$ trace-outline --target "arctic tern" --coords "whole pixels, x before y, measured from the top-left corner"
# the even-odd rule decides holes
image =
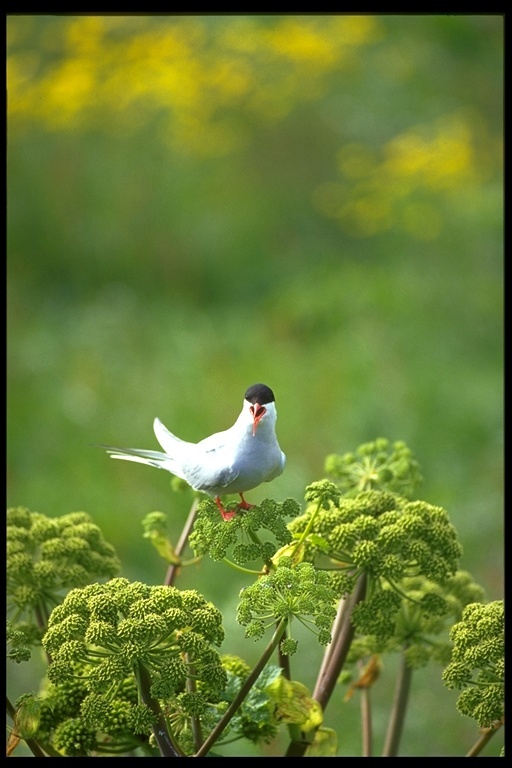
[[[149,450],[103,446],[112,458],[138,462],[166,470],[185,481],[195,490],[204,492],[213,497],[224,520],[230,520],[237,512],[224,510],[220,496],[237,493],[241,496],[238,509],[247,509],[251,507],[244,498],[244,493],[279,476],[284,470],[286,458],[278,443],[275,430],[277,416],[274,393],[268,386],[260,383],[250,386],[245,394],[242,409],[235,423],[227,430],[213,434],[197,443],[193,443],[182,440],[169,431],[157,417],[153,422],[154,433],[164,452]]]

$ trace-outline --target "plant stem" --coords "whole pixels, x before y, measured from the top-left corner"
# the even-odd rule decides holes
[[[351,595],[346,599],[340,601],[338,612],[333,628],[332,640],[326,650],[312,697],[317,700],[321,705],[325,709],[335,686],[350,647],[354,634],[354,627],[351,621],[351,616],[356,605],[364,599],[366,591],[366,575],[362,574],[358,580]]]
[[[290,656],[282,653],[280,647],[278,649],[278,655],[279,665],[282,671],[283,676],[290,681],[291,679]]]
[[[260,576],[264,574],[262,570],[249,569],[239,565],[235,563],[224,557],[222,560],[222,562],[241,573],[244,573],[253,576]]]
[[[320,680],[324,678],[336,646],[336,639],[337,639],[345,621],[346,607],[347,600],[342,598],[339,602],[336,618],[335,618],[331,632],[331,641],[325,650],[317,677],[317,681],[315,691],[317,690]]]
[[[150,674],[143,664],[138,664],[135,672],[139,689],[143,703],[150,708],[156,717],[156,722],[152,729],[157,743],[163,757],[169,756],[178,757],[183,757],[185,756],[177,744],[175,743],[168,730],[167,723],[159,704],[151,695],[150,691],[151,681]]]
[[[202,730],[199,716],[193,715],[191,718],[191,729],[193,736],[196,750],[200,748],[203,742]],[[187,692],[192,693],[196,692],[196,682],[194,678],[195,672],[194,666],[189,663],[189,676],[187,679],[186,684]],[[188,663],[189,661],[188,653],[186,657]]]
[[[192,503],[191,508],[184,527],[179,540],[175,549],[176,557],[180,557],[187,543],[190,533],[196,518],[199,501],[196,497]],[[168,569],[164,583],[168,586],[172,586],[179,572],[180,566],[179,564],[171,564]]]
[[[480,737],[466,754],[465,757],[471,757],[478,756],[483,749],[492,737],[499,729],[503,725],[503,721],[501,721],[494,727],[484,729]]]
[[[362,734],[362,753],[363,757],[372,757],[372,731],[371,706],[370,689],[366,687],[362,688],[360,693],[361,697],[360,701]]]
[[[321,501],[318,501],[317,507],[312,514],[305,528],[300,537],[295,544],[295,549],[298,549],[301,545],[306,539],[313,526],[313,524],[318,514],[321,507]]]
[[[325,652],[312,697],[321,704],[324,711],[329,701],[346,658],[354,635],[354,627],[351,621],[351,616],[356,605],[364,599],[366,591],[366,574],[362,574],[358,579],[351,595],[346,599],[342,599],[339,603],[337,616],[333,625],[332,640]],[[311,742],[292,740],[285,756],[303,756]]]
[[[242,686],[238,694],[231,703],[221,719],[217,724],[201,747],[193,757],[202,757],[206,755],[211,747],[218,739],[228,724],[234,714],[240,706],[252,688],[257,679],[267,663],[282,637],[285,631],[287,623],[287,618],[282,618],[278,625],[271,640],[264,651],[258,662]]]
[[[398,674],[393,704],[385,743],[383,753],[383,757],[392,756],[397,756],[399,744],[403,729],[408,699],[411,685],[412,675],[412,668],[407,665],[404,652],[402,653],[401,662]]]

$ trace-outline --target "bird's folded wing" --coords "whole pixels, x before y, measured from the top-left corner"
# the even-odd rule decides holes
[[[234,438],[232,428],[230,429],[213,434],[201,440],[197,445],[198,448],[209,454],[213,454],[225,450],[226,446],[231,444]]]
[[[239,472],[231,468],[221,467],[215,462],[209,461],[205,454],[205,460],[201,462],[188,464],[183,470],[185,480],[195,489],[207,492],[218,493],[221,489],[226,487],[235,480]]]

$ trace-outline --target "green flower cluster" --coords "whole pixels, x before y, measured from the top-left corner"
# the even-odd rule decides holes
[[[451,660],[443,672],[443,681],[447,687],[462,690],[457,702],[457,707],[461,713],[475,719],[480,727],[491,728],[501,721],[504,715],[504,602],[500,600],[485,604],[475,602],[467,605],[462,614],[461,620],[452,627],[450,636],[453,644]]]
[[[290,523],[289,528],[297,539],[306,532],[304,558],[321,567],[324,562],[332,574],[332,582],[340,596],[351,591],[359,575],[365,573],[369,581],[366,599],[357,606],[354,612],[354,621],[360,633],[380,636],[381,642],[386,642],[394,632],[397,617],[403,597],[410,585],[408,579],[420,577],[442,586],[457,571],[461,550],[455,530],[445,510],[422,501],[410,501],[389,492],[367,491],[352,497],[331,501],[327,508],[311,503],[303,515]],[[433,605],[431,596],[427,602],[431,614]]]
[[[190,545],[196,555],[209,554],[212,559],[221,560],[225,558],[228,551],[232,547],[231,556],[234,562],[240,565],[257,560],[268,562],[279,547],[292,541],[284,518],[297,516],[300,507],[294,499],[288,499],[280,503],[267,498],[262,503],[247,510],[241,510],[227,523],[220,518],[217,507],[212,500],[205,500],[198,506],[198,516],[189,539]],[[261,541],[260,531],[269,531],[276,541]]]
[[[70,591],[62,603],[53,610],[48,622],[48,629],[43,638],[43,646],[54,659],[48,670],[49,679],[56,683],[71,677],[71,662],[91,664],[91,670],[87,678],[87,686],[90,692],[106,694],[123,681],[138,664],[143,665],[150,673],[152,680],[151,694],[156,698],[166,698],[182,690],[189,675],[189,666],[193,664],[195,677],[208,685],[209,690],[217,692],[225,685],[225,675],[217,652],[211,648],[211,644],[220,645],[224,636],[221,613],[194,590],[182,591],[174,587],[153,586],[118,578],[103,584],[94,584]]]
[[[329,631],[336,614],[335,602],[336,596],[329,583],[329,575],[325,572],[317,570],[311,563],[305,562],[293,565],[291,557],[282,556],[273,572],[258,579],[254,584],[242,589],[237,614],[237,620],[242,626],[246,626],[246,637],[261,638],[266,629],[282,619],[287,619],[287,636],[281,643],[282,654],[292,654],[296,651],[297,641],[291,637],[291,623],[294,618],[316,633],[321,644],[326,645],[330,642],[331,636]]]
[[[355,452],[347,453],[341,456],[334,454],[327,456],[325,464],[325,471],[331,477],[337,480],[340,489],[345,494],[353,494],[369,490],[386,490],[401,494],[406,497],[410,497],[422,480],[418,463],[414,458],[411,451],[403,441],[391,442],[385,438],[379,438],[373,441],[360,445]]]
[[[27,637],[33,644],[40,639],[40,627],[53,607],[60,601],[65,591],[104,578],[111,578],[120,572],[120,564],[113,547],[106,542],[101,531],[85,512],[76,512],[52,519],[21,507],[7,509],[7,600],[8,610],[15,624],[26,631]]]
[[[33,734],[51,755],[53,749],[63,756],[88,756],[92,753],[118,754],[141,748],[149,753],[149,734],[154,718],[147,706],[138,703],[138,692],[133,674],[122,682],[108,701],[103,697],[88,692],[86,681],[90,669],[87,665],[71,664],[72,676],[56,684],[49,682],[38,699],[38,724]],[[26,703],[18,699],[17,706],[21,707]]]
[[[392,634],[387,634],[379,631],[385,620],[383,615],[374,616],[376,633],[356,636],[352,644],[348,658],[349,663],[381,653],[399,652],[404,653],[407,664],[412,668],[418,668],[424,666],[432,660],[444,664],[448,662],[451,652],[451,646],[448,640],[448,632],[454,621],[459,620],[466,604],[483,598],[483,590],[466,571],[458,571],[443,584],[430,581],[422,576],[404,578],[400,583],[400,589],[403,593],[397,612],[392,615]],[[393,594],[392,601],[398,604],[393,588],[385,584],[382,591],[385,596]]]
[[[31,655],[31,650],[27,641],[27,637],[24,631],[19,629],[16,629],[11,621],[7,619],[7,627],[6,638],[8,646],[7,657],[8,658],[18,663],[29,660]]]

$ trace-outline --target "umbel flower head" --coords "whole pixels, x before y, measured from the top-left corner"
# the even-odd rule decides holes
[[[347,495],[355,495],[363,491],[372,490],[385,490],[394,492],[406,497],[410,497],[422,480],[418,463],[414,458],[412,452],[403,441],[396,441],[392,443],[385,438],[377,438],[376,440],[360,445],[355,452],[346,453],[342,455],[332,454],[327,457],[325,463],[325,470],[328,475],[337,481],[341,491]]]
[[[332,582],[340,596],[350,592],[359,576],[365,574],[368,581],[367,597],[355,608],[353,620],[360,633],[379,636],[383,642],[393,634],[397,615],[410,578],[422,577],[438,585],[444,585],[457,570],[460,556],[462,551],[455,530],[443,508],[421,501],[410,501],[387,491],[370,491],[362,492],[353,497],[332,497],[329,503],[314,501],[312,497],[313,491],[318,496],[323,486],[329,487],[329,481],[323,481],[307,488],[307,496],[311,501],[304,514],[290,523],[289,527],[296,539],[302,537],[304,545],[304,559],[330,570]],[[425,602],[431,614],[433,598],[429,597]]]
[[[258,505],[239,513],[227,524],[219,516],[217,507],[212,500],[201,501],[198,508],[198,516],[189,539],[190,545],[196,555],[209,554],[213,560],[222,560],[229,550],[233,550],[231,556],[234,562],[240,565],[257,560],[269,561],[279,547],[287,544],[292,540],[284,518],[297,516],[299,509],[298,503],[292,499],[286,499],[282,503],[266,498]],[[262,533],[271,535],[276,541],[259,539]],[[226,509],[231,510],[231,504]]]
[[[430,581],[422,576],[405,578],[398,584],[402,593],[399,608],[393,616],[393,633],[389,635],[379,632],[379,628],[385,626],[386,616],[375,614],[374,619],[375,634],[358,634],[352,643],[348,658],[349,664],[361,659],[367,659],[375,654],[390,653],[403,653],[409,668],[419,668],[433,661],[445,665],[450,658],[451,648],[449,641],[449,631],[455,621],[460,620],[464,607],[470,602],[482,599],[484,592],[481,586],[476,583],[468,572],[460,570],[448,578],[443,585]],[[388,584],[384,584],[383,593],[394,595],[396,591]]]
[[[220,612],[194,590],[180,590],[174,587],[149,585],[118,578],[103,584],[94,584],[69,592],[62,604],[56,607],[50,616],[43,644],[53,661],[48,670],[48,678],[55,684],[67,679],[73,674],[72,663],[89,664],[91,669],[85,680],[88,692],[106,694],[115,690],[131,673],[142,665],[149,673],[152,681],[151,692],[154,699],[163,699],[181,692],[184,688],[193,668],[194,679],[201,682],[210,695],[217,695],[225,684],[225,674],[218,654],[211,646],[221,644],[224,636]]]
[[[447,687],[462,690],[457,702],[457,707],[461,713],[475,719],[480,727],[491,727],[504,717],[504,602],[500,600],[486,604],[474,603],[467,605],[462,614],[462,619],[451,629],[451,639],[453,644],[451,661],[443,672],[443,679]]]
[[[120,572],[120,564],[114,549],[104,538],[102,532],[86,512],[74,512],[54,519],[22,507],[7,509],[7,595],[8,611],[17,626],[21,620],[29,621],[25,632],[34,639],[38,631],[35,619],[36,613],[45,618],[62,597],[70,588],[83,586],[93,581],[111,578]]]
[[[72,664],[72,677],[55,684],[47,682],[41,693],[34,701],[38,706],[37,728],[33,734],[39,742],[50,745],[64,756],[89,756],[92,751],[104,754],[117,754],[139,748],[148,749],[149,737],[154,720],[154,716],[150,709],[139,702],[139,696],[134,676],[127,677],[110,697],[88,693],[85,681],[89,670],[87,665]],[[26,703],[26,696],[17,700],[17,713]]]
[[[257,638],[261,637],[266,629],[282,619],[287,619],[287,636],[281,643],[281,649],[284,654],[295,653],[297,642],[291,635],[291,621],[296,619],[316,633],[321,644],[326,645],[331,641],[330,628],[336,613],[335,604],[335,594],[330,585],[328,574],[322,571],[318,571],[309,563],[304,562],[294,565],[291,558],[282,556],[279,560],[275,571],[260,578],[254,583],[241,591],[237,615],[238,622],[246,627],[246,636]]]

